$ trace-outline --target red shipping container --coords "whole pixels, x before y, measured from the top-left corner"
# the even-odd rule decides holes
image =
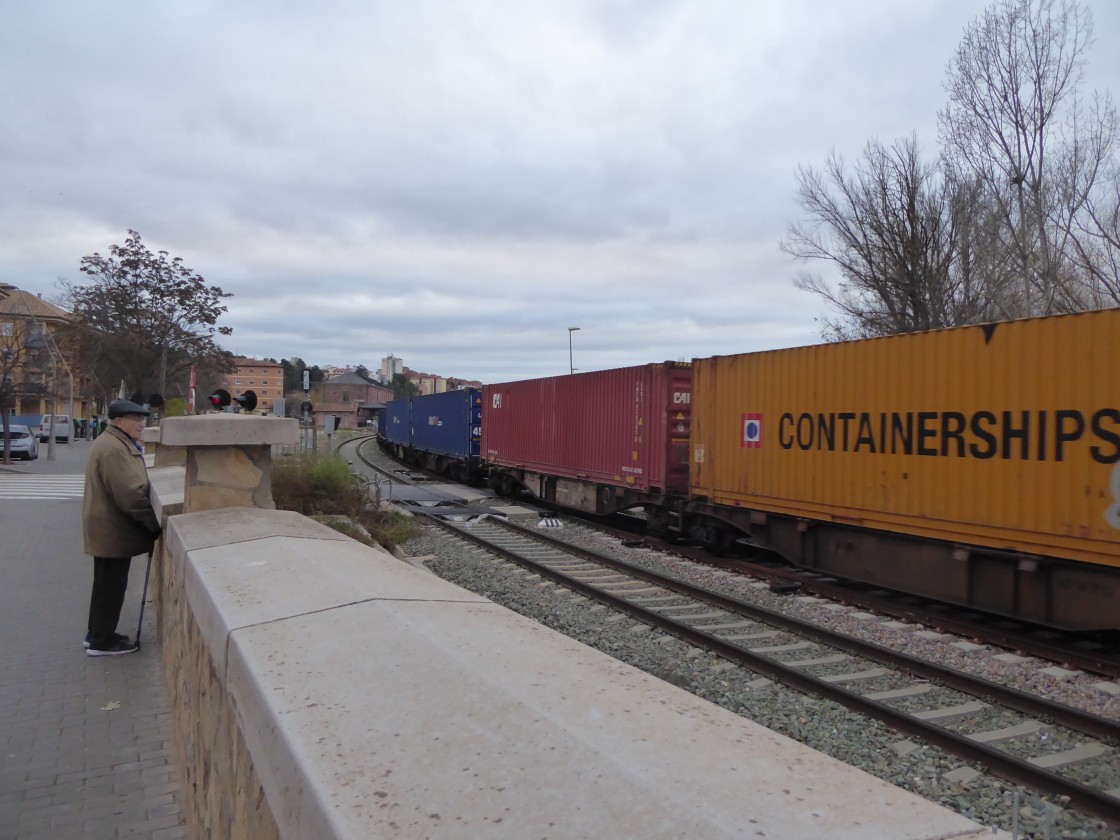
[[[588,506],[561,497],[566,486],[570,493],[574,484],[613,487],[644,494],[687,493],[691,388],[692,375],[690,363],[664,363],[489,385],[483,388],[482,458],[487,463],[516,476],[537,496],[588,510]],[[548,477],[566,478],[555,495],[549,491]],[[637,496],[626,494],[628,504]]]

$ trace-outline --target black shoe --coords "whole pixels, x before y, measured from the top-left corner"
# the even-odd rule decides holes
[[[129,636],[115,633],[113,635],[115,641],[119,642],[128,643],[129,641]],[[91,648],[92,638],[91,634],[87,632],[82,646],[87,649]]]
[[[110,647],[106,649],[89,648],[86,652],[88,656],[113,656],[133,653],[139,649],[139,644],[118,641]]]

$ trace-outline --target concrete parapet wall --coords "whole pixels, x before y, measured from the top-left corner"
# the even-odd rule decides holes
[[[166,556],[161,575],[153,574],[152,587],[160,605],[158,627],[174,717],[179,750],[185,772],[184,786],[192,806],[187,810],[192,836],[200,838],[243,838],[254,840],[278,840],[281,836],[242,733],[237,706],[216,668],[206,639],[200,631],[188,598],[184,596],[183,563],[168,562]]]
[[[158,584],[159,627],[199,837],[357,839],[357,838],[790,837],[871,838],[992,837],[971,822],[793,742],[425,572],[291,512],[240,508],[184,513],[167,519]]]

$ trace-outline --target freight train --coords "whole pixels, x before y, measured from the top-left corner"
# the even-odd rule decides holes
[[[505,496],[526,492],[539,499],[596,515],[642,507],[652,532],[721,549],[738,539],[771,549],[798,566],[1069,630],[1120,628],[1120,385],[1120,310],[1112,309],[772,351],[672,362],[488,385],[483,388],[390,402],[381,426],[381,446],[406,460],[460,477],[483,479]]]

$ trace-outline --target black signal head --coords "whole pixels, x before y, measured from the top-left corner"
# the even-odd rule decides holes
[[[257,406],[257,397],[254,391],[248,390],[233,399],[241,406],[243,410],[251,411]]]

